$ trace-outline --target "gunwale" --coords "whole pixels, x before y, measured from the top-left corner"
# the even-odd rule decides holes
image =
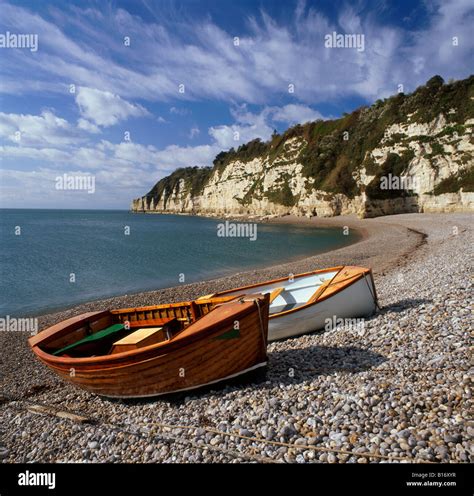
[[[334,277],[328,283],[328,287],[336,283],[334,282],[344,269],[358,270],[359,272],[348,278],[341,286],[326,293],[327,287],[321,296],[313,301],[309,301],[295,308],[280,312],[274,313],[269,315],[269,320],[277,319],[302,310],[315,305],[333,296],[354,284],[367,275],[370,275],[371,284],[373,292],[374,300],[377,301],[377,296],[375,286],[373,282],[373,276],[372,269],[358,266],[338,266],[329,268],[320,269],[299,274],[293,275],[294,279],[322,273],[337,271]],[[288,277],[283,277],[254,284],[215,293],[215,297],[220,297],[223,295],[240,291],[246,292],[248,290],[280,282],[287,281]]]
[[[31,349],[38,359],[65,381],[90,393],[109,398],[139,398],[156,397],[200,388],[225,381],[266,365],[267,361],[269,295],[252,294],[242,298],[232,298],[217,306],[203,307],[200,316],[168,341],[121,353],[88,357],[65,357],[50,355],[50,348],[55,346],[57,340],[54,333],[49,332],[49,342],[45,350],[40,348],[41,339]],[[84,323],[89,318],[89,328],[97,328],[111,318],[110,311],[84,314],[68,320],[55,326],[55,332],[74,332],[85,327]],[[240,322],[238,336],[229,337],[229,331],[234,328],[235,320]],[[101,320],[93,320],[95,315],[99,315]]]
[[[120,365],[114,363],[123,361],[129,359],[134,363],[133,358],[141,356],[146,360],[145,355],[152,354],[151,358],[173,352],[177,348],[190,345],[197,341],[204,339],[216,331],[215,327],[217,322],[222,326],[226,326],[230,322],[235,320],[235,313],[231,313],[230,315],[217,318],[219,312],[213,313],[223,306],[219,306],[209,313],[210,317],[203,328],[199,328],[200,319],[178,334],[173,339],[133,350],[112,354],[114,355],[103,355],[92,357],[66,357],[54,356],[40,348],[41,340],[33,340],[40,334],[45,333],[52,328],[47,329],[29,339],[30,345],[34,352],[43,362],[60,367],[62,366],[81,365],[101,365],[110,364],[110,366],[119,367]],[[92,316],[95,318],[95,314],[102,314],[107,315],[109,311],[91,312],[74,317],[62,322],[67,324],[73,319],[75,324],[85,321]],[[239,310],[238,315],[245,317],[253,311],[254,300],[247,300]],[[46,338],[54,337],[55,333],[59,333],[63,331],[65,327],[58,327],[61,323],[51,326],[59,328],[54,333],[50,333]],[[163,353],[157,354],[160,349],[163,349]]]
[[[60,337],[59,334],[68,332],[76,325],[80,326],[81,323],[85,322],[89,319],[95,319],[97,320],[110,314],[109,310],[103,310],[105,311],[88,312],[75,316],[55,324],[36,334],[27,340],[32,348],[41,344],[41,343],[46,344],[50,339],[52,340]]]

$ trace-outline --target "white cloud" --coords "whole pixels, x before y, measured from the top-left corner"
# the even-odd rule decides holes
[[[254,139],[259,138],[263,141],[269,140],[274,130],[274,123],[279,122],[283,122],[289,126],[299,123],[303,123],[319,119],[324,119],[322,114],[308,106],[299,104],[289,104],[282,107],[264,107],[262,111],[257,113],[253,113],[247,110],[247,106],[243,105],[235,108],[230,112],[236,121],[233,125],[226,125],[214,126],[209,129],[209,133],[219,146],[225,149],[238,146]]]
[[[61,169],[56,167],[43,167],[34,171],[29,171],[1,168],[0,173],[0,206],[12,208],[25,206],[25,198],[28,198],[28,206],[34,208],[56,208],[60,205],[64,205],[70,208],[91,208],[91,204],[98,208],[102,207],[113,208],[123,208],[127,206],[128,200],[143,194],[143,185],[150,179],[147,170],[137,170],[133,175],[126,169],[96,171],[92,172],[78,168]],[[61,190],[56,189],[56,179],[64,174],[81,176],[92,175],[95,180],[95,193],[90,195],[87,191]],[[18,195],[18,188],[22,189],[22,195]],[[109,187],[113,184],[114,188]]]
[[[219,146],[225,149],[238,146],[254,139],[259,138],[263,141],[269,140],[274,128],[268,123],[269,113],[268,109],[264,109],[262,112],[254,113],[248,111],[246,104],[232,108],[231,113],[236,122],[231,125],[222,125],[209,128],[209,133]]]
[[[96,147],[103,152],[111,161],[129,165],[136,164],[136,166],[150,166],[163,171],[172,171],[179,167],[192,166],[196,165],[201,166],[210,165],[214,157],[221,149],[215,145],[184,146],[170,145],[162,149],[158,149],[150,145],[146,146],[131,142],[123,142],[116,144],[104,140]]]
[[[188,115],[190,112],[190,110],[185,108],[178,108],[174,106],[171,106],[169,110],[170,114],[172,114],[182,116]]]
[[[255,123],[249,124],[238,124],[214,126],[209,129],[209,133],[218,145],[224,150],[233,147],[237,147],[245,143],[254,139],[259,138],[263,141],[268,140],[273,132],[273,128],[267,124],[262,115],[262,118],[258,118]]]
[[[76,144],[84,140],[84,138],[76,127],[72,126],[69,122],[62,118],[58,117],[50,111],[44,111],[39,115],[4,113],[0,111],[0,137],[23,146],[42,146],[46,145],[61,146]]]
[[[303,124],[303,123],[326,118],[321,113],[305,105],[297,104],[289,104],[279,108],[274,106],[272,113],[272,120],[278,122],[283,122],[290,125],[299,123]]]
[[[423,27],[412,32],[379,22],[375,14],[363,17],[352,7],[340,8],[338,19],[333,21],[303,0],[298,0],[293,16],[278,22],[265,12],[248,19],[247,28],[240,33],[226,32],[208,18],[172,20],[160,11],[155,18],[146,20],[111,5],[105,14],[91,8],[49,9],[47,18],[26,8],[3,3],[0,30],[10,28],[39,34],[39,50],[35,54],[14,50],[4,50],[0,67],[0,92],[31,97],[54,94],[63,98],[72,82],[77,88],[76,100],[81,114],[74,125],[47,109],[39,115],[0,113],[0,136],[4,141],[0,153],[10,165],[7,179],[18,184],[27,184],[25,197],[48,198],[47,175],[68,169],[93,171],[109,187],[98,188],[106,202],[116,202],[117,194],[128,199],[141,194],[156,180],[178,167],[192,165],[210,165],[218,152],[257,138],[268,140],[276,123],[290,125],[320,118],[321,114],[311,107],[322,101],[334,101],[354,95],[370,101],[393,92],[401,82],[408,92],[437,73],[445,77],[463,78],[471,73],[474,42],[472,35],[473,7],[469,0],[435,1],[428,4],[429,14]],[[209,127],[210,144],[197,146],[156,146],[127,142],[95,141],[102,128],[112,126],[128,118],[150,115],[137,101],[168,101],[169,117],[190,115],[186,101],[225,101],[233,105],[233,123]],[[333,32],[355,31],[365,35],[365,51],[324,48],[324,35]],[[27,159],[39,163],[36,171],[17,170]],[[130,35],[133,47],[125,48],[118,32]],[[250,104],[260,104],[259,111],[249,111]],[[288,94],[289,83],[295,84],[295,93]],[[233,44],[234,35],[240,35],[239,47]],[[178,84],[185,84],[185,93],[179,93]],[[193,139],[198,131],[190,130],[188,137]],[[157,122],[167,122],[164,117],[156,116]],[[458,46],[453,45],[453,36],[458,38]]]
[[[200,134],[200,130],[199,128],[195,126],[190,129],[189,135],[188,135],[190,139],[192,139]]]
[[[62,162],[69,161],[71,157],[70,153],[54,148],[38,148],[23,146],[10,146],[0,146],[0,156],[4,158],[26,159],[55,162]]]
[[[6,207],[57,207],[66,205],[70,208],[87,208],[94,207],[125,208],[131,199],[142,195],[158,180],[177,168],[193,165],[211,165],[215,156],[221,149],[216,145],[204,145],[184,147],[171,145],[162,149],[129,142],[115,144],[103,139],[97,145],[70,147],[66,150],[20,146],[0,146],[0,156],[3,160],[3,165],[0,171],[0,204]],[[72,174],[93,174],[96,179],[96,193],[92,195],[81,194],[81,192],[58,191],[54,189],[54,181],[56,177],[65,173]],[[24,170],[24,160],[36,160],[39,165],[33,170]]]
[[[79,117],[77,125],[78,128],[91,133],[93,134],[97,134],[101,132],[98,126],[87,120]]]
[[[130,117],[137,117],[149,115],[147,110],[139,105],[132,104],[126,101],[119,96],[107,91],[101,91],[96,89],[85,87],[79,87],[77,91],[76,102],[80,109],[81,114],[86,118],[93,121],[96,125],[103,126],[111,126]]]
[[[472,1],[454,0],[446,3],[436,0],[428,5],[429,17],[422,29],[412,31],[379,22],[375,15],[360,16],[352,7],[341,8],[336,23],[314,8],[299,0],[294,14],[283,23],[277,22],[264,12],[248,21],[248,29],[240,34],[239,47],[233,44],[234,33],[225,31],[208,19],[169,19],[162,11],[153,19],[144,20],[123,10],[111,7],[105,16],[96,10],[75,8],[74,15],[55,13],[57,26],[24,8],[2,3],[2,26],[15,26],[20,18],[23,31],[39,33],[40,49],[27,57],[15,50],[6,51],[4,65],[10,69],[2,77],[3,91],[18,93],[25,91],[64,91],[64,87],[72,81],[81,86],[100,89],[123,99],[140,99],[165,101],[207,99],[265,104],[272,104],[275,97],[288,96],[288,84],[295,84],[295,103],[313,103],[355,95],[371,100],[396,91],[397,84],[403,83],[407,90],[413,89],[436,73],[448,78],[466,77],[473,69],[465,62],[472,60],[474,39],[471,35],[473,15]],[[365,35],[365,52],[352,49],[328,49],[324,47],[324,35],[333,32],[354,31]],[[124,47],[121,36],[117,36],[117,26],[132,38],[133,47]],[[121,118],[121,114],[109,118],[99,113],[96,117],[107,125]],[[72,25],[76,34],[74,41],[65,34]],[[179,93],[178,84],[185,84],[185,94]],[[135,111],[126,106],[126,115],[134,115]],[[456,35],[459,40],[458,46],[453,46],[452,39]]]
[[[220,147],[215,145],[202,145],[191,147],[182,147],[175,145],[171,145],[156,153],[157,163],[164,169],[171,171],[179,167],[192,166],[198,165],[199,166],[210,165],[218,152],[221,151]]]
[[[283,122],[290,124],[321,118],[320,113],[304,105],[289,104],[282,107],[265,107],[259,112],[251,112],[246,105],[236,106],[230,110],[235,121],[232,125],[211,126],[208,131],[212,139],[211,145],[185,146],[170,145],[160,149],[153,146],[129,142],[113,143],[104,139],[94,144],[90,142],[90,137],[100,132],[99,127],[86,119],[80,118],[76,127],[49,111],[45,111],[40,115],[9,114],[0,113],[0,136],[16,146],[0,146],[0,154],[6,158],[27,159],[46,162],[69,164],[94,169],[129,166],[129,165],[158,167],[162,170],[172,170],[178,167],[193,165],[210,165],[216,154],[223,150],[238,146],[256,138],[264,140],[269,139],[274,129],[274,122]],[[191,127],[189,138],[197,136],[200,132],[199,127]],[[16,139],[19,131],[20,141]]]
[[[40,148],[21,146],[0,146],[0,156],[5,159],[25,159],[36,160],[42,163],[49,162],[56,165],[61,164],[65,166],[77,166],[92,170],[128,170],[131,177],[140,169],[170,172],[179,167],[194,165],[202,166],[211,165],[215,155],[222,149],[217,144],[192,146],[184,146],[170,145],[161,149],[132,142],[123,142],[116,144],[106,140],[103,140],[93,146],[84,146],[70,147],[65,150],[61,150],[54,148]]]

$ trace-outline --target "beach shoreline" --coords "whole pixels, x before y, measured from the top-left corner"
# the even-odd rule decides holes
[[[387,217],[371,219],[358,219],[355,215],[326,218],[288,216],[266,219],[264,223],[275,224],[288,224],[309,229],[313,228],[336,227],[352,229],[357,233],[358,238],[355,242],[336,249],[276,264],[269,265],[197,282],[97,299],[57,310],[40,313],[31,313],[31,317],[37,318],[40,331],[49,326],[78,314],[112,308],[123,308],[143,306],[194,299],[202,295],[273,279],[333,266],[344,265],[356,265],[371,267],[376,276],[402,264],[405,258],[424,243],[424,234],[415,230],[383,221]]]
[[[83,311],[122,306],[139,306],[194,297],[231,286],[245,285],[264,278],[340,264],[372,265],[381,309],[354,328],[343,326],[269,344],[266,376],[225,384],[175,397],[131,402],[111,401],[88,393],[62,381],[36,359],[27,344],[27,333],[0,332],[1,387],[0,406],[4,435],[0,443],[1,462],[126,462],[130,463],[270,461],[293,463],[361,463],[387,461],[472,463],[471,443],[474,438],[470,409],[470,306],[474,304],[472,286],[473,215],[464,214],[405,214],[364,221],[339,219],[344,225],[363,226],[368,230],[361,241],[334,251],[286,264],[192,285],[109,299],[39,318],[43,327]],[[82,424],[49,414],[39,415],[28,410],[33,405],[46,405],[53,411],[73,412],[91,420]]]
[[[72,236],[82,232],[72,243],[72,237],[57,235],[61,230],[30,233],[38,241],[31,245],[24,243],[20,252],[16,252],[13,245],[5,245],[3,269],[9,268],[6,261],[12,258],[29,260],[30,266],[20,263],[18,270],[8,270],[9,277],[4,280],[4,300],[0,305],[0,317],[28,318],[65,311],[82,304],[87,304],[125,295],[134,295],[182,285],[185,277],[187,283],[207,281],[246,271],[257,270],[273,265],[300,260],[309,256],[357,242],[361,237],[353,231],[346,237],[337,227],[316,229],[298,228],[296,224],[240,223],[236,226],[232,221],[221,219],[198,216],[155,215],[156,219],[150,222],[145,219],[130,220],[130,212],[114,211],[115,217],[106,216],[104,229],[95,230],[96,221],[102,218],[102,211],[74,211],[74,215],[62,216],[62,210],[56,210],[52,218],[66,231],[79,219],[80,227]],[[79,284],[69,284],[64,279],[64,273],[70,276],[71,266],[76,266],[81,275]],[[117,240],[117,220],[133,231],[133,236]],[[117,247],[112,249],[110,258],[103,242],[106,237],[110,243],[118,242]],[[11,218],[6,224],[21,225],[26,219]],[[55,253],[46,257],[48,242]],[[205,244],[203,252],[197,259],[195,254],[201,252],[201,242]],[[91,235],[90,243],[80,244]],[[165,229],[167,234],[163,239],[161,229]],[[44,273],[35,281],[38,271]]]

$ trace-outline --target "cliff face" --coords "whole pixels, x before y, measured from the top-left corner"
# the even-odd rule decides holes
[[[264,143],[257,140],[218,155],[212,168],[182,168],[158,182],[148,194],[131,202],[134,212],[192,213],[219,216],[256,215],[261,216],[286,214],[328,216],[353,213],[365,217],[407,212],[441,212],[474,210],[474,77],[447,85],[437,76],[408,96],[400,94],[332,121],[318,121],[294,127]]]

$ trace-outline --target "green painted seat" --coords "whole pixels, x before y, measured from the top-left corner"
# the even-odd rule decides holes
[[[113,325],[83,338],[76,342],[66,346],[54,352],[53,355],[59,355],[65,352],[84,344],[93,342],[98,341],[104,339],[125,329],[125,326],[122,324],[113,324]]]

